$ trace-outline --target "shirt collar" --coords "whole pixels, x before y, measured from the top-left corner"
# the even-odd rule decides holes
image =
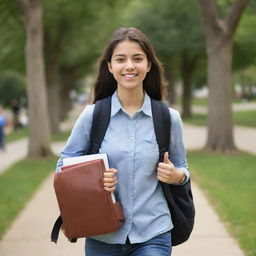
[[[125,111],[122,106],[117,95],[117,89],[112,96],[111,109],[111,117],[112,117],[119,112],[120,108],[121,109],[125,112]],[[146,92],[144,90],[144,100],[143,104],[141,108],[138,112],[142,112],[146,115],[152,117],[151,102],[150,98]]]

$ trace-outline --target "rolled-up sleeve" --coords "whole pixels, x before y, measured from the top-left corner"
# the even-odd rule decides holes
[[[90,136],[92,120],[94,105],[87,105],[84,110],[80,115],[77,120],[73,128],[65,146],[62,150],[60,154],[60,157],[57,163],[56,171],[60,171],[60,168],[63,164],[63,159],[66,158],[79,156],[83,155],[88,151],[90,144]]]
[[[188,165],[186,156],[186,152],[183,140],[183,127],[181,118],[179,112],[175,110],[170,108],[171,122],[171,134],[169,152],[169,156],[170,160],[174,165],[176,168],[181,170],[185,173],[186,177],[185,181],[183,182],[185,183],[187,182],[190,176],[189,170],[188,169]]]

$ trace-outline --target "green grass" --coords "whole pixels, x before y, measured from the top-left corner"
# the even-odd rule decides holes
[[[6,143],[9,143],[23,138],[28,137],[29,133],[28,132],[28,128],[24,128],[16,131],[13,131],[7,135],[6,136]],[[53,142],[60,141],[66,141],[69,136],[71,132],[71,130],[66,131],[62,132],[61,132],[52,136],[52,140]]]
[[[236,124],[239,125],[251,127],[256,128],[256,110],[249,110],[247,111],[238,111],[234,112],[234,119]]]
[[[192,104],[194,105],[203,106],[207,107],[208,103],[208,98],[194,98],[196,97],[192,98]]]
[[[52,140],[53,142],[62,141],[66,141],[68,138],[71,132],[71,130],[66,130],[68,131],[64,131],[59,133],[52,136]]]
[[[246,253],[247,256],[256,256],[256,196],[256,171],[255,166],[256,160],[256,156],[251,155],[244,153],[240,153],[236,155],[211,154],[203,152],[188,152],[188,160],[190,164],[190,169],[192,177],[206,193],[211,202],[221,217],[230,232],[238,241]]]
[[[256,110],[248,110],[246,111],[238,111],[234,112],[234,123],[237,125],[245,126],[249,127],[256,128]],[[184,122],[185,122],[196,125],[202,126],[207,125],[207,115],[203,114],[194,113],[192,118],[184,120]]]
[[[6,136],[6,143],[12,142],[16,140],[24,138],[28,136],[28,128],[26,127],[27,128],[23,128],[16,131],[12,131],[7,135]]]
[[[194,105],[203,106],[207,107],[208,103],[208,98],[197,98],[193,97],[192,100],[192,104]],[[232,103],[241,104],[245,102],[241,100],[234,99]],[[256,100],[253,100],[249,101],[249,103],[253,103],[256,102]],[[178,100],[179,104],[181,104],[181,99]]]
[[[183,119],[184,122],[195,125],[200,126],[206,126],[207,124],[207,116],[205,114],[193,113],[192,116],[192,118],[187,119]]]
[[[0,175],[0,240],[4,233],[18,214],[24,207],[27,201],[32,197],[34,193],[42,182],[55,168],[57,159],[55,156],[51,158],[43,159],[35,159],[37,160],[28,159],[22,160],[16,163],[9,168],[4,173]]]

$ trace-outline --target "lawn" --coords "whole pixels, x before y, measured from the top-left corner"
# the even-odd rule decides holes
[[[7,135],[6,136],[6,143],[12,142],[16,140],[24,138],[28,136],[28,128],[26,127],[27,128],[23,128],[16,131],[12,131]]]
[[[206,97],[201,98],[199,97],[193,97],[192,100],[192,104],[194,105],[203,106],[207,107],[208,103],[208,98]],[[233,100],[232,104],[233,103],[238,104],[242,104],[245,102],[241,100]],[[256,102],[255,100],[252,100],[248,102],[252,103]],[[179,104],[181,104],[181,99],[178,100]]]
[[[249,127],[256,128],[256,110],[248,110],[246,111],[238,111],[234,112],[234,123],[237,125],[245,126]],[[203,126],[207,124],[207,115],[203,114],[193,113],[193,117],[189,119],[184,120],[184,122],[187,122],[196,125]]]
[[[213,154],[202,152],[188,152],[188,160],[190,164],[190,169],[192,177],[206,193],[210,201],[217,211],[233,236],[237,239],[247,256],[255,256],[256,254],[256,203],[256,181],[256,168],[255,170],[256,157],[252,155],[244,153],[240,153],[235,155]]]
[[[62,141],[67,141],[68,138],[71,132],[71,130],[66,130],[68,131],[63,131],[59,133],[52,136],[52,140],[53,142]]]
[[[28,128],[22,128],[22,129],[15,131],[10,132],[7,136],[6,134],[6,143],[9,143],[23,138],[28,137],[29,133],[28,132]],[[52,140],[53,142],[60,141],[66,141],[68,138],[71,132],[71,130],[66,130],[68,131],[62,131],[57,134],[56,134],[52,136]]]
[[[50,173],[54,171],[57,159],[58,158],[52,157],[53,158],[30,160],[26,159],[18,162],[13,165],[9,168],[4,173],[0,175],[0,239],[1,239],[6,229],[7,229],[18,214],[24,207],[26,203],[33,195],[43,181]]]
[[[249,110],[247,111],[238,111],[234,112],[234,119],[236,124],[239,125],[251,127],[256,128],[256,110]]]

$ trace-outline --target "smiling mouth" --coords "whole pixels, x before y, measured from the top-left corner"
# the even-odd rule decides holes
[[[133,78],[139,75],[137,74],[123,74],[122,76],[126,77],[127,78]]]

